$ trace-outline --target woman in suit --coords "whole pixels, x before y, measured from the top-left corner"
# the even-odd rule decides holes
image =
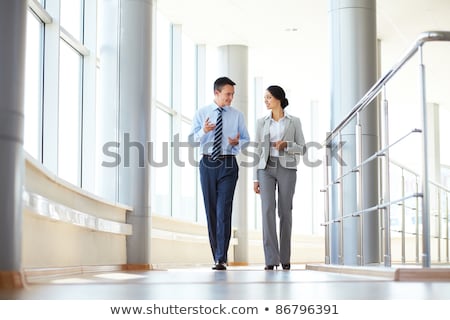
[[[279,86],[274,85],[267,88],[264,97],[265,103],[270,113],[265,117],[258,119],[256,127],[256,137],[258,162],[254,169],[254,191],[261,196],[263,241],[265,260],[265,270],[272,270],[280,264],[284,270],[290,270],[292,219],[293,196],[295,191],[297,166],[299,162],[300,155],[304,153],[305,142],[300,119],[289,114],[284,110],[288,105],[288,100],[285,95],[285,91]],[[279,242],[277,237],[276,222],[276,211],[278,211],[279,223]]]

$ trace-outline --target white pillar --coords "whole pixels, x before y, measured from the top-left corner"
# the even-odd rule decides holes
[[[101,103],[98,116],[101,120],[98,128],[99,146],[102,151],[100,162],[101,166],[97,178],[101,183],[97,188],[100,194],[110,199],[133,207],[133,212],[127,216],[127,223],[132,224],[133,234],[127,238],[127,263],[132,264],[150,264],[151,217],[150,200],[150,172],[148,160],[148,142],[150,142],[151,104],[151,83],[153,0],[103,0],[101,4],[102,26],[100,51],[101,63]],[[103,149],[106,144],[110,144],[108,150]]]
[[[0,61],[1,65],[0,80],[0,188],[0,278],[4,272],[21,272],[22,252],[22,203],[24,160],[23,150],[24,124],[24,76],[25,56],[27,0],[17,0],[13,1],[0,1]]]
[[[331,127],[334,128],[349,112],[371,86],[376,82],[377,76],[376,0],[330,0],[331,56],[332,66],[331,101]],[[375,213],[364,216],[364,231],[365,245],[363,249],[363,257],[359,257],[358,249],[359,239],[358,235],[359,225],[359,218],[349,218],[344,220],[342,234],[340,227],[335,224],[331,229],[330,238],[332,242],[331,251],[331,263],[355,265],[361,263],[360,258],[363,264],[375,262],[379,262],[378,245],[378,220]],[[362,136],[363,150],[362,159],[366,158],[377,150],[378,111],[376,106],[371,105],[361,115]],[[366,208],[377,204],[378,199],[377,176],[377,167],[375,163],[363,167],[363,197],[362,204]],[[355,121],[352,121],[342,133],[342,138],[345,143],[342,149],[342,154],[345,164],[344,173],[356,165],[356,148]],[[356,175],[350,175],[343,180],[343,214],[349,214],[357,210],[356,187]],[[336,220],[340,215],[338,196],[338,187],[333,187],[332,192],[331,218]],[[338,167],[336,161],[332,162],[332,181],[338,174]],[[343,239],[342,253],[337,244]]]
[[[235,90],[235,94],[232,105],[242,111],[248,123],[248,50],[247,46],[239,45],[228,45],[219,47],[219,59],[218,63],[219,67],[219,73],[216,77],[227,76],[236,83]],[[247,198],[249,197],[247,180],[249,168],[240,165],[239,172],[239,177],[235,193],[233,205],[233,226],[237,229],[236,236],[238,240],[238,244],[235,248],[234,256],[235,262],[244,264],[248,263],[248,229]],[[242,154],[237,157],[239,164],[240,162]]]
[[[133,225],[133,235],[127,240],[127,262],[133,264],[150,264],[151,215],[150,202],[150,170],[147,158],[147,152],[143,155],[133,148],[126,145],[125,135],[129,134],[130,141],[142,144],[144,151],[147,150],[147,143],[152,140],[150,136],[151,112],[151,81],[153,4],[153,0],[121,0],[120,23],[121,28],[119,44],[120,55],[119,60],[119,86],[120,90],[119,105],[119,133],[124,145],[124,158],[129,153],[129,167],[124,160],[119,167],[118,189],[119,202],[132,205],[135,210],[127,217],[127,222]],[[145,160],[141,162],[142,156]]]

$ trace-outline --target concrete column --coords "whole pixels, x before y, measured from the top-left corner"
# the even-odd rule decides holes
[[[227,76],[236,83],[235,90],[235,95],[232,104],[233,106],[243,112],[248,123],[248,50],[247,46],[239,45],[227,45],[219,47],[219,59],[218,63],[219,67],[219,73],[217,77],[223,76]],[[249,168],[240,165],[239,173],[239,177],[235,193],[233,207],[233,226],[237,229],[236,236],[238,240],[238,244],[235,248],[235,262],[241,264],[248,264],[248,220],[247,209],[248,187],[247,180]],[[238,156],[238,163],[240,163],[242,158],[242,154]]]
[[[26,32],[26,20],[27,0],[17,0],[13,1],[0,1],[0,37],[1,41],[0,52],[0,138],[0,257],[0,287],[3,287],[4,272],[20,273],[22,258],[22,198],[24,163],[23,147],[24,101],[24,75]]]
[[[329,0],[329,16],[330,20],[332,80],[331,87],[331,127],[334,128],[350,111],[357,102],[377,80],[376,0]],[[364,247],[359,248],[359,218],[349,218],[344,220],[342,226],[333,225],[330,236],[331,242],[331,263],[353,265],[379,262],[378,243],[378,216],[374,213],[365,216],[363,229]],[[356,211],[358,207],[356,175],[349,175],[338,185],[332,188],[331,218],[336,220],[342,213],[346,215]],[[362,134],[362,159],[366,158],[378,149],[378,109],[376,105],[371,105],[361,115],[360,119]],[[362,207],[368,208],[376,204],[378,200],[377,175],[377,167],[375,162],[362,168]],[[343,173],[347,172],[356,165],[356,122],[352,121],[342,132],[342,158],[344,162]],[[339,164],[334,159],[332,163],[332,181],[339,175]],[[337,138],[334,143],[335,148],[338,143]],[[342,195],[342,206],[339,198]]]
[[[132,264],[150,264],[151,217],[150,202],[150,172],[148,162],[148,143],[150,139],[151,81],[153,0],[101,0],[100,5],[100,51],[101,64],[100,75],[100,103],[97,116],[99,120],[97,129],[100,167],[97,173],[97,193],[109,199],[131,206],[135,209],[127,218],[127,223],[132,224],[133,234],[127,238],[127,263]]]
[[[151,215],[150,200],[150,171],[147,154],[150,139],[151,109],[151,84],[152,40],[153,0],[121,0],[120,12],[119,57],[119,88],[120,92],[119,103],[119,136],[123,145],[123,161],[119,167],[118,188],[119,202],[133,206],[134,210],[127,220],[133,227],[133,235],[127,240],[127,259],[130,264],[150,264]]]

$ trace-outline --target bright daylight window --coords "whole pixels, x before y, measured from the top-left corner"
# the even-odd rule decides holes
[[[197,51],[196,44],[181,31],[181,38],[173,34],[181,29],[173,30],[171,23],[157,10],[156,21],[156,44],[155,48],[156,60],[155,67],[156,77],[155,89],[156,103],[153,114],[153,136],[152,157],[153,161],[152,168],[152,200],[154,212],[159,215],[171,216],[180,219],[190,221],[198,221],[197,194],[197,176],[198,166],[194,164],[197,159],[193,159],[192,150],[186,146],[191,127],[191,120],[197,108]],[[171,148],[175,135],[180,135],[176,138],[183,144],[178,148]],[[173,63],[172,59],[180,60],[181,64]],[[173,43],[180,40],[182,43]],[[159,164],[164,161],[164,165]]]
[[[81,43],[83,43],[83,6],[84,0],[61,0],[61,17],[60,19],[62,27],[77,40]]]
[[[171,23],[161,14],[157,10],[156,19],[156,46],[155,50],[156,58],[155,68],[156,74],[156,90],[155,94],[158,106],[153,109],[152,140],[151,152],[149,153],[151,169],[151,191],[153,209],[156,214],[170,216],[172,211],[172,199],[171,180],[172,174],[170,144],[172,140],[172,115],[168,112],[171,108],[171,97],[172,93],[171,82],[172,77],[171,58],[171,43],[172,39],[171,30]]]
[[[161,103],[167,106],[171,107],[171,76],[172,72],[171,63],[171,23],[163,15],[158,12],[156,18],[156,62],[155,66],[156,72],[156,99]]]
[[[65,41],[60,40],[60,81],[59,104],[58,168],[58,175],[62,178],[74,184],[79,185],[81,155],[80,148],[81,138],[80,136],[81,122],[81,63],[82,59],[79,53],[69,46]]]
[[[32,12],[28,11],[27,16],[26,60],[25,70],[24,111],[25,115],[24,124],[24,147],[26,151],[36,159],[41,159],[41,129],[40,125],[41,121],[42,89],[42,37],[43,23]]]
[[[80,186],[81,182],[81,139],[82,89],[82,55],[65,41],[60,39],[59,91],[58,126],[58,175],[62,178],[76,185]],[[83,41],[83,14],[84,0],[61,0],[60,7],[61,14],[60,19],[62,30],[81,44]]]
[[[186,146],[191,128],[191,122],[189,121],[193,116],[196,110],[196,106],[197,96],[196,98],[197,86],[196,82],[197,74],[197,68],[196,45],[184,34],[182,34],[181,59],[181,114],[180,141],[184,143],[182,147],[173,150],[180,161],[179,165],[183,165],[177,172],[179,176],[173,178],[178,181],[173,181],[174,185],[178,186],[176,190],[178,194],[177,199],[181,200],[177,202],[184,204],[177,208],[173,213],[175,217],[190,221],[197,221],[196,187],[197,181],[197,176],[198,166],[191,162],[198,160],[193,158],[192,149]]]
[[[152,186],[151,190],[153,207],[154,212],[160,215],[171,216],[171,174],[170,141],[171,127],[172,117],[167,113],[157,108],[156,108],[154,113],[155,119],[154,124],[152,152],[149,154],[152,168]]]

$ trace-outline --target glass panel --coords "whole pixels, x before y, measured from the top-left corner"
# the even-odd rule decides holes
[[[181,147],[173,150],[175,154],[174,159],[179,159],[179,165],[183,166],[180,171],[179,181],[173,181],[174,186],[180,184],[180,188],[176,188],[181,192],[177,197],[182,205],[180,211],[177,215],[177,217],[190,221],[197,221],[197,216],[196,191],[198,166],[197,162],[198,160],[193,158],[196,154],[194,149],[188,147],[187,142],[191,127],[187,122],[182,122],[180,139]]]
[[[61,0],[60,15],[60,23],[63,28],[68,32],[76,39],[82,42],[83,13],[83,6],[84,0]]]
[[[40,151],[41,132],[40,128],[42,93],[42,35],[43,25],[37,17],[28,10],[27,17],[26,59],[25,70],[24,112],[25,113],[24,124],[24,148],[28,153],[37,159],[40,159]]]
[[[157,108],[155,110],[155,117],[152,143],[149,158],[150,164],[152,171],[151,175],[152,179],[152,207],[155,214],[162,215],[171,216],[171,164],[169,144],[171,132],[171,116],[165,112]]]
[[[448,126],[450,119],[450,111],[445,108],[440,107],[442,108],[439,108],[439,119],[440,125],[439,123],[440,131],[440,158],[441,156],[440,162],[445,165],[450,166],[450,151],[448,147],[447,142],[445,137],[449,137],[450,135],[450,131]]]
[[[156,18],[157,22],[156,31],[156,62],[155,66],[156,70],[156,99],[165,105],[171,107],[171,43],[171,23],[163,15],[158,12]]]
[[[62,178],[74,184],[79,185],[80,171],[80,152],[81,148],[80,144],[81,110],[81,56],[64,41],[61,40],[60,55],[60,81],[59,106],[58,167],[58,175]]]
[[[219,58],[218,51],[216,47],[208,45],[206,45],[205,70],[206,71],[205,78],[206,76],[205,83],[205,96],[203,97],[206,105],[210,104],[213,101],[214,97],[213,83],[221,72],[219,69],[219,63],[218,65]],[[238,90],[237,86],[235,90]],[[198,106],[201,107],[203,106]]]
[[[181,113],[187,117],[192,118],[195,112],[196,108],[196,89],[197,85],[196,76],[196,46],[190,39],[183,35],[182,40],[182,98]]]

